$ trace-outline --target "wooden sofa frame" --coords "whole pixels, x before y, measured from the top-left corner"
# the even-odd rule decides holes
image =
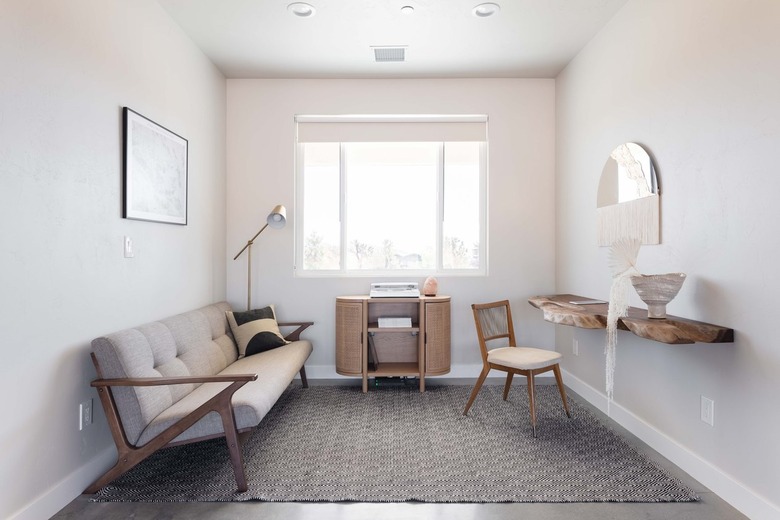
[[[91,386],[96,388],[114,441],[118,452],[118,458],[116,464],[88,487],[84,492],[92,495],[128,471],[160,449],[168,447],[222,437],[226,439],[239,493],[247,491],[248,487],[244,469],[241,446],[254,428],[238,429],[231,400],[234,393],[248,382],[257,380],[257,374],[243,374],[227,375],[105,379],[95,354],[90,353],[98,378],[92,381]],[[112,392],[112,387],[133,386],[158,386],[184,384],[214,383],[227,381],[231,384],[180,420],[161,432],[147,443],[138,447],[131,444],[127,439]],[[210,412],[217,412],[221,417],[224,433],[200,437],[178,442],[171,442],[178,436]],[[287,322],[277,324],[281,327],[298,327],[284,337],[288,341],[298,341],[302,332],[314,322]],[[300,375],[303,388],[309,388],[304,366],[300,368]]]

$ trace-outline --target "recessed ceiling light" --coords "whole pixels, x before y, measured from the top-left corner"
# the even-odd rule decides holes
[[[316,12],[316,9],[311,5],[307,3],[301,2],[295,2],[288,5],[287,9],[296,16],[304,18],[313,16]]]
[[[500,5],[496,3],[489,2],[487,3],[483,3],[478,5],[473,8],[472,12],[474,16],[481,18],[489,17],[497,13],[501,9]]]
[[[405,15],[410,15],[414,13],[414,7],[409,5],[408,5],[401,7],[401,13]]]

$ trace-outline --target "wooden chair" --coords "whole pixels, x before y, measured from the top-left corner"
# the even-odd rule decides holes
[[[528,347],[517,347],[515,337],[509,300],[480,304],[473,304],[472,306],[483,363],[483,368],[462,414],[467,415],[491,368],[507,372],[506,381],[502,399],[507,400],[514,374],[524,375],[527,380],[531,420],[534,438],[536,435],[536,418],[534,376],[550,371],[554,373],[567,416],[571,418],[559,365],[561,354],[553,351]],[[504,344],[508,342],[508,346],[488,350],[488,343],[496,340],[502,340]]]

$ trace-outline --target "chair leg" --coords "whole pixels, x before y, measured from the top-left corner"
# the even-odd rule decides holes
[[[473,403],[483,384],[490,370],[490,366],[485,365],[476,383],[464,410],[463,415],[467,415],[468,411]]]
[[[302,366],[300,370],[300,375],[302,383],[302,387],[304,388],[308,388],[309,387],[304,366]]]
[[[507,372],[507,374],[503,395],[503,400],[506,401],[508,397],[514,374],[515,373],[509,372]]]
[[[563,383],[559,365],[557,363],[553,368],[554,373],[557,383],[562,400],[565,411],[568,417],[571,418],[571,416],[568,405],[567,400],[565,389]]]
[[[536,423],[535,396],[535,387],[534,376],[533,371],[529,371],[527,376],[527,380],[529,399],[529,403],[531,419],[533,429],[533,433],[534,439],[536,436]]]

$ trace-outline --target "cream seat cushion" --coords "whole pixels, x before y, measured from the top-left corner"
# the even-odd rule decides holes
[[[561,353],[542,349],[526,347],[502,347],[488,351],[488,362],[497,364],[508,367],[524,370],[531,370],[546,367],[558,363],[562,357]]]
[[[312,344],[307,340],[299,340],[278,348],[239,359],[218,373],[224,375],[257,373],[258,379],[240,388],[234,395],[232,401],[238,430],[257,426],[288,386],[308,358],[312,351]],[[153,419],[143,432],[137,445],[143,445],[225,388],[228,383],[208,383],[201,385]],[[203,436],[218,434],[224,431],[220,416],[212,411],[176,438],[174,443]]]

